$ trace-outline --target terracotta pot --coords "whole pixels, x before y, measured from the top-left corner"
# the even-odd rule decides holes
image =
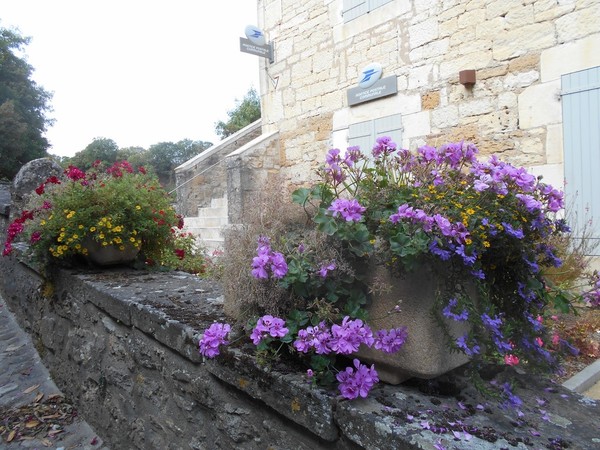
[[[130,244],[124,244],[124,250],[122,250],[116,245],[110,245],[104,246],[100,243],[90,238],[89,238],[84,241],[83,245],[88,251],[87,259],[96,266],[109,266],[121,264],[127,264],[133,262],[139,253],[139,249]]]
[[[408,338],[400,351],[394,354],[389,354],[362,345],[357,355],[361,361],[374,364],[381,380],[391,384],[398,384],[412,377],[428,379],[441,375],[469,361],[467,356],[459,352],[451,352],[448,346],[448,338],[432,314],[436,292],[444,290],[446,277],[442,266],[423,265],[420,269],[414,271],[401,278],[392,276],[386,268],[381,266],[370,266],[368,275],[369,283],[384,283],[392,288],[389,292],[374,295],[371,303],[367,309],[369,314],[369,324],[373,330],[397,328],[403,326],[407,326]],[[452,336],[456,338],[465,334],[470,329],[467,323],[454,321],[447,319],[446,323]],[[401,311],[390,314],[398,304]]]

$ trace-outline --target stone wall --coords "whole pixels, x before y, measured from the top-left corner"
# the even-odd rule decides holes
[[[227,183],[228,189],[227,194],[229,203],[228,214],[228,224],[240,224],[244,222],[246,209],[255,207],[254,199],[257,194],[261,192],[270,179],[279,173],[281,165],[280,152],[280,142],[278,133],[271,133],[258,138],[232,153],[227,157]]]
[[[198,155],[175,169],[177,190],[177,212],[185,217],[197,217],[199,207],[207,207],[211,205],[211,199],[227,197],[227,169],[225,158],[230,154],[261,134],[260,120],[248,126]]]
[[[500,153],[514,163],[545,171],[553,184],[562,185],[562,124],[560,94],[560,75],[600,65],[600,32],[596,18],[600,16],[600,0],[394,0],[347,23],[342,20],[342,0],[258,0],[259,24],[274,44],[275,63],[262,62],[261,86],[264,132],[279,130],[286,175],[293,182],[308,180],[330,146],[346,148],[348,125],[397,113],[402,114],[403,148],[413,148],[424,143],[437,144],[459,139],[475,141],[484,153]],[[383,76],[397,76],[398,95],[351,107],[347,105],[346,90],[356,85],[360,69],[373,61],[383,64]],[[477,83],[471,88],[459,84],[458,73],[466,69],[476,70]]]
[[[440,445],[450,448],[502,449],[517,445],[521,448],[542,448],[553,442],[553,448],[595,448],[600,441],[596,420],[600,413],[600,404],[541,379],[518,373],[509,368],[495,374],[500,385],[509,378],[523,402],[518,412],[476,392],[462,368],[434,380],[413,380],[397,386],[378,384],[366,399],[344,400],[333,390],[311,387],[303,371],[275,361],[271,367],[257,364],[246,336],[231,336],[237,343],[215,360],[203,361],[197,350],[199,334],[215,321],[225,321],[220,283],[180,272],[154,272],[125,269],[97,270],[48,268],[45,278],[28,263],[24,253],[0,258],[0,293],[24,329],[28,331],[53,380],[111,448],[121,450],[306,449],[362,449],[432,450]],[[0,238],[5,239],[9,210],[10,186],[0,184]]]

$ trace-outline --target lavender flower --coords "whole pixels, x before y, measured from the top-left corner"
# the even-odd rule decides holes
[[[213,358],[220,354],[219,345],[228,345],[229,343],[226,338],[231,329],[230,324],[217,323],[213,323],[204,333],[199,342],[199,351],[202,356],[209,358]]]
[[[376,332],[374,347],[387,353],[394,353],[400,350],[405,343],[408,336],[407,327],[403,327],[389,330],[380,330]]]
[[[356,199],[335,199],[332,203],[328,210],[333,212],[333,217],[337,217],[339,214],[346,222],[358,222],[362,219],[362,215],[365,211],[367,209],[360,205]]]
[[[369,369],[366,365],[361,364],[358,359],[354,359],[353,362],[354,367],[349,367],[337,374],[336,378],[339,383],[339,389],[342,396],[347,399],[354,399],[358,397],[366,398],[369,392],[375,384],[379,382],[378,375],[373,364]]]

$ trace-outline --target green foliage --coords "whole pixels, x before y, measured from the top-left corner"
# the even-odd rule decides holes
[[[71,158],[68,160],[68,164],[75,166],[84,171],[87,171],[99,163],[109,166],[116,162],[119,148],[114,140],[106,138],[95,138],[85,149],[77,153]]]
[[[260,99],[255,89],[251,88],[244,97],[233,110],[228,111],[229,120],[226,122],[220,121],[215,124],[215,133],[223,139],[235,133],[243,128],[261,118]]]
[[[147,261],[161,262],[171,252],[177,252],[174,228],[183,226],[183,222],[171,205],[172,200],[160,186],[157,179],[142,168],[136,171],[126,162],[116,163],[105,171],[96,167],[86,173],[72,166],[66,170],[62,179],[51,177],[36,189],[37,196],[33,197],[23,213],[15,222],[23,224],[35,253],[42,263],[60,259],[70,259],[78,255],[87,256],[92,240],[103,246],[114,246],[123,252],[130,247],[138,249]],[[10,244],[8,240],[4,250],[10,252]],[[16,236],[9,234],[9,239]]]
[[[22,37],[17,32],[6,29],[0,27],[0,178],[12,179],[22,165],[34,159],[46,156],[49,143],[43,136],[47,126],[53,122],[45,115],[52,110],[50,106],[51,95],[31,79],[33,68],[22,58],[18,57],[16,53],[22,50],[29,42],[29,38]]]

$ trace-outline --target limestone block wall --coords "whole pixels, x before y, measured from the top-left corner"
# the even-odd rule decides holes
[[[555,184],[562,184],[562,124],[560,94],[560,75],[600,65],[600,30],[597,19],[600,15],[600,0],[394,0],[347,23],[342,20],[343,0],[258,0],[259,21],[276,50],[274,64],[262,61],[261,84],[264,130],[279,130],[285,174],[291,182],[300,182],[310,178],[329,147],[346,147],[348,125],[397,113],[402,115],[403,147],[412,148],[425,143],[436,145],[451,140],[473,140],[485,154],[497,153],[517,164],[529,166],[548,173]],[[398,95],[351,107],[347,105],[346,90],[357,84],[359,71],[370,62],[381,62],[384,76],[397,76]],[[459,84],[458,73],[466,69],[476,70],[477,83],[471,88]]]
[[[175,169],[176,175],[178,213],[186,217],[194,217],[198,215],[198,207],[210,207],[211,199],[227,197],[227,172],[225,160],[226,156],[255,138],[261,133],[260,120],[248,126],[198,155]]]

